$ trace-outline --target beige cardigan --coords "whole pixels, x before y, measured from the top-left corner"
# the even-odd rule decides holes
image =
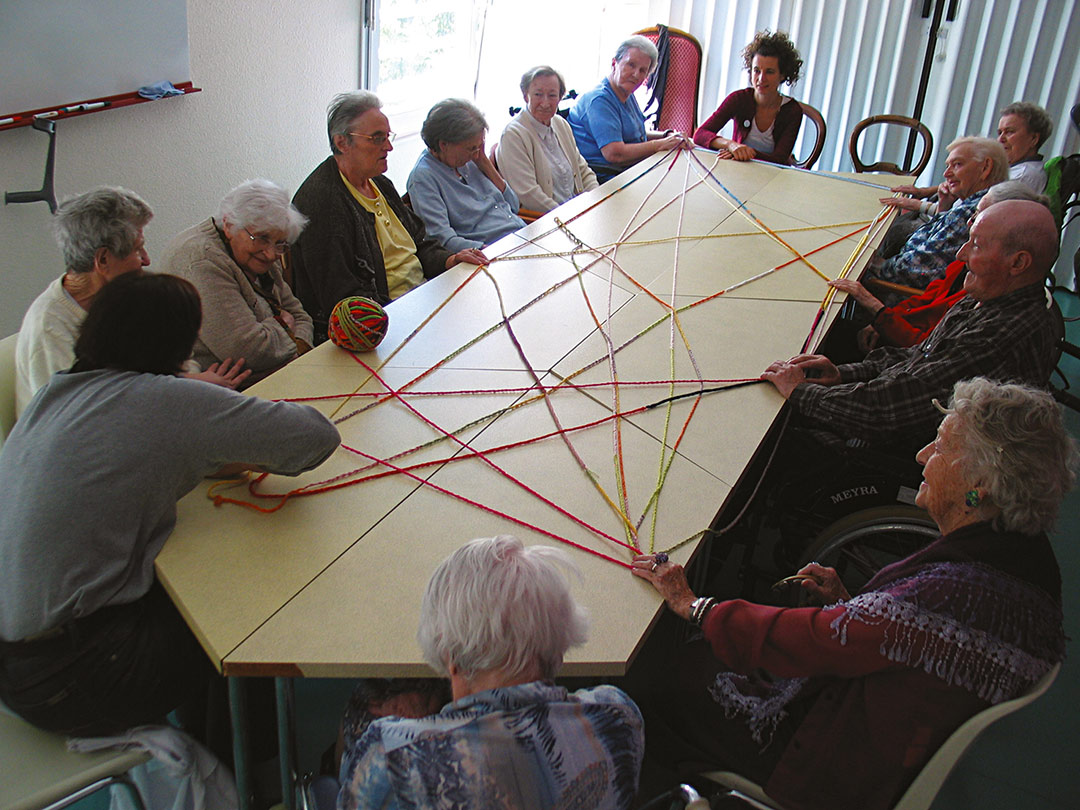
[[[505,128],[497,149],[498,170],[517,195],[523,208],[545,213],[560,205],[552,196],[553,186],[550,166],[538,134],[539,123],[526,110],[522,110]],[[598,186],[597,178],[578,150],[569,124],[557,114],[552,120],[552,125],[559,143],[573,170],[575,195]]]

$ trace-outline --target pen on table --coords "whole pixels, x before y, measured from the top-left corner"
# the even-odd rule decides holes
[[[58,116],[60,111],[58,110],[51,111],[38,113],[33,116],[35,118],[53,118]]]
[[[0,119],[0,126],[2,126],[14,123],[19,119],[16,117],[9,117]]]
[[[61,111],[67,113],[83,111],[89,111],[106,108],[110,103],[105,101],[101,101],[99,102],[78,104],[61,108]]]

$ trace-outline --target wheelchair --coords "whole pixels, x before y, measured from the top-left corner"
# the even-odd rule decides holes
[[[734,521],[728,508],[714,522],[707,569],[697,581],[710,591],[766,603],[791,602],[801,591],[777,597],[771,585],[812,561],[835,568],[848,589],[854,594],[880,569],[930,544],[940,533],[934,521],[914,503],[921,477],[921,466],[914,461],[914,449],[887,453],[863,447],[824,447],[802,428],[788,427],[785,421],[766,441],[775,445],[765,449],[736,489],[732,501],[742,505],[739,516]]]

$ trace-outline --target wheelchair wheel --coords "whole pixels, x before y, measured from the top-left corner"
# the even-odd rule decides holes
[[[802,566],[813,560],[835,568],[849,591],[854,594],[882,568],[905,557],[926,546],[940,535],[940,531],[924,510],[911,506],[896,504],[868,508],[843,517],[825,528],[805,553]]]

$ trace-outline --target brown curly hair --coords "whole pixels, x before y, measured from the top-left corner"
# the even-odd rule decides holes
[[[751,70],[753,56],[758,55],[768,57],[774,57],[778,59],[780,73],[784,78],[784,82],[790,85],[794,84],[799,78],[803,62],[798,51],[785,32],[778,31],[773,34],[767,29],[757,33],[752,42],[745,47],[742,52],[745,67],[747,71]]]

